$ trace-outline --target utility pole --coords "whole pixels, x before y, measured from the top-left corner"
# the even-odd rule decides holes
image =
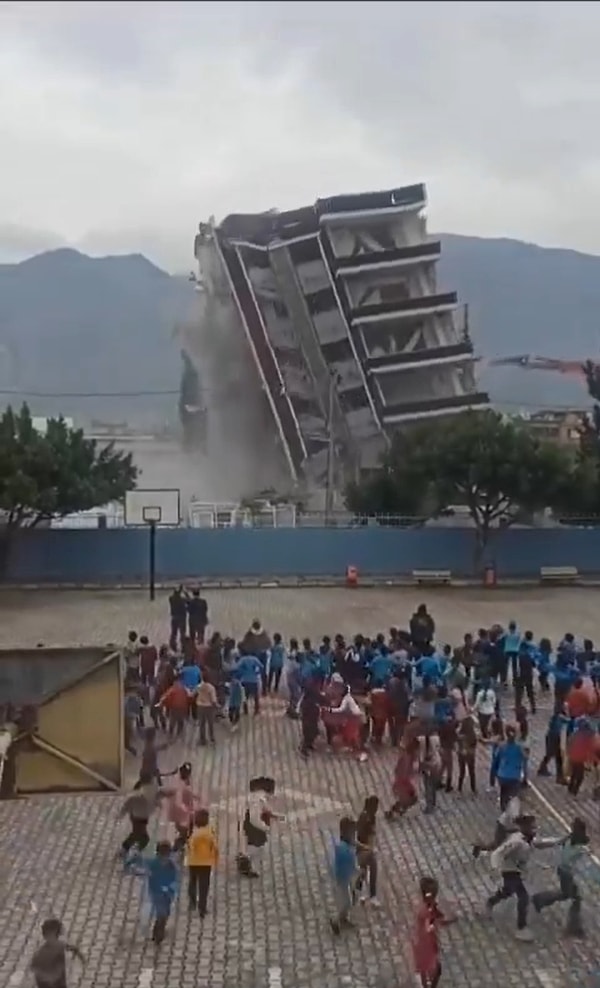
[[[325,525],[329,526],[333,505],[335,462],[334,431],[333,427],[334,407],[335,388],[338,376],[330,370],[328,391],[327,428],[328,443],[327,448],[326,473],[325,508]]]
[[[151,601],[155,601],[156,567],[156,521],[152,520],[149,523],[149,597]]]

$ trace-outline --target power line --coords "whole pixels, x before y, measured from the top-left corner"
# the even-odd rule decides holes
[[[158,389],[131,391],[100,391],[94,392],[90,391],[74,392],[49,392],[31,391],[24,389],[0,389],[0,396],[5,396],[47,398],[107,398],[118,397],[133,398],[151,396],[180,396],[180,389]],[[198,390],[199,395],[214,393],[218,389],[202,387]]]
[[[69,392],[50,392],[30,391],[18,389],[0,389],[0,396],[11,396],[29,398],[81,398],[85,399],[102,398],[134,398],[167,396],[171,397],[180,396],[180,389],[127,391]],[[545,409],[573,411],[585,411],[584,407],[578,408],[572,403],[559,403],[551,402],[544,404],[539,402],[498,399],[492,400],[491,404],[497,406],[507,406],[525,409]],[[201,388],[198,393],[203,394],[215,393],[216,389]]]
[[[9,389],[0,389],[0,395],[11,395],[19,397],[54,398],[107,398],[120,397],[133,398],[151,396],[175,396],[180,394],[180,390],[159,390],[137,391],[111,392],[43,392]]]

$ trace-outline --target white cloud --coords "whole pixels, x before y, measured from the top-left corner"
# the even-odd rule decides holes
[[[42,249],[57,240],[96,250],[142,250],[170,267],[191,267],[191,242],[197,221],[213,213],[302,205],[321,195],[427,180],[433,228],[488,235],[506,235],[600,252],[600,133],[598,129],[600,13],[596,3],[446,2],[383,3],[293,2],[185,3],[0,3],[0,220],[13,231],[5,238],[0,227],[0,257],[27,244]]]

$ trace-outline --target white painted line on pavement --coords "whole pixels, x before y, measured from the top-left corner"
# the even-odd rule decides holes
[[[555,808],[534,783],[529,782],[529,788],[546,809],[566,831],[571,831],[571,826],[567,819]],[[600,858],[595,854],[590,852],[590,859],[600,868]],[[542,977],[543,972],[540,972],[540,977]]]
[[[138,988],[150,988],[153,978],[154,972],[154,968],[143,968],[139,976],[138,983]]]

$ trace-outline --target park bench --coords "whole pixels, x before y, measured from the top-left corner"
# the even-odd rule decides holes
[[[449,585],[452,581],[452,575],[450,570],[413,570],[412,575],[414,582],[419,585]]]
[[[580,576],[577,568],[573,566],[546,566],[540,568],[540,583],[571,584],[579,582]]]

